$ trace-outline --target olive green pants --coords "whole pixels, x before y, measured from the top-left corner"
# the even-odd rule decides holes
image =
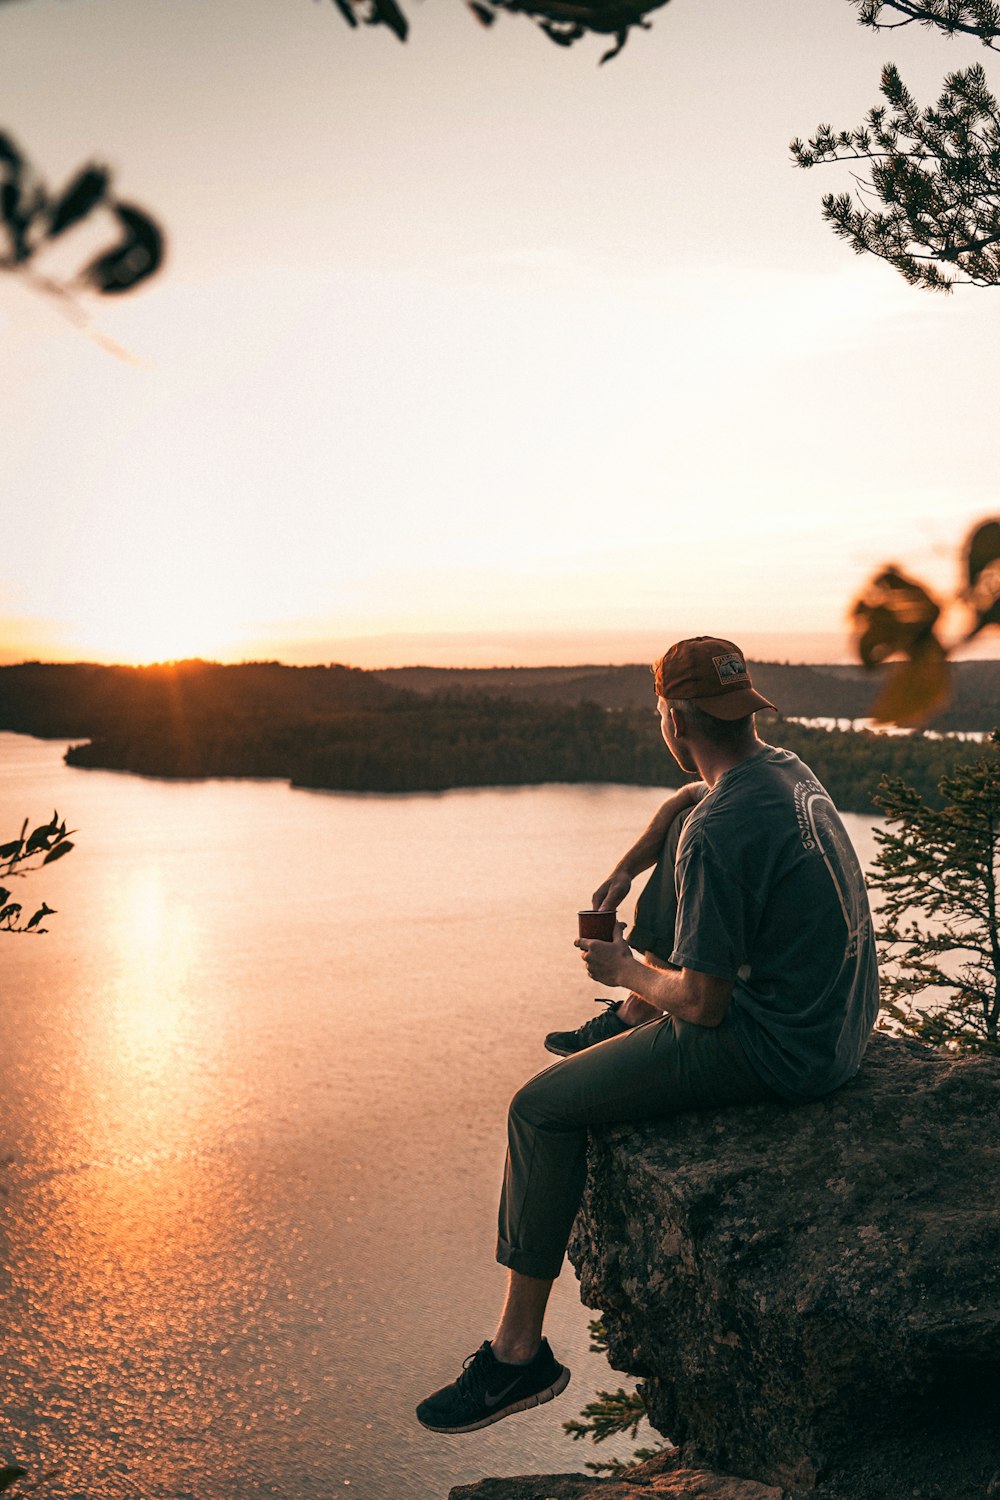
[[[663,1016],[557,1062],[524,1085],[511,1102],[508,1123],[508,1150],[499,1213],[497,1256],[499,1263],[529,1276],[554,1279],[559,1273],[586,1179],[588,1126],[664,1118],[679,1111],[776,1099],[777,1095],[757,1077],[727,1019],[717,1028],[699,1026]]]
[[[588,1126],[643,1121],[668,1116],[679,1111],[761,1101],[778,1097],[755,1073],[728,1019],[715,1029],[664,1017],[644,1024],[553,1064],[522,1087],[511,1102],[508,1123],[508,1150],[499,1213],[497,1257],[500,1263],[526,1275],[549,1279],[558,1275],[585,1184]],[[673,868],[682,817],[669,830],[663,851],[637,904],[630,945],[667,960],[672,949],[676,901]]]

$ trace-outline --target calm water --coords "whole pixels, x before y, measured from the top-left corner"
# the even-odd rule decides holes
[[[75,853],[17,889],[25,904],[44,898],[59,910],[44,938],[0,937],[0,1313],[4,1343],[0,1461],[22,1463],[47,1499],[221,1500],[262,1496],[323,1500],[348,1488],[369,1500],[444,1500],[450,1485],[491,1474],[580,1469],[586,1459],[632,1449],[571,1444],[559,1424],[618,1376],[587,1350],[587,1319],[570,1269],[556,1286],[548,1333],[574,1378],[561,1402],[463,1438],[434,1437],[416,1426],[411,1408],[492,1331],[504,1277],[492,1254],[506,1100],[519,1083],[546,1063],[541,1034],[590,1016],[593,988],[572,945],[576,910],[657,805],[655,789],[557,786],[396,797],[309,793],[266,782],[168,783],[64,767],[63,745],[0,734],[0,842],[57,807],[79,831]],[[872,851],[867,821],[847,819],[863,859]]]

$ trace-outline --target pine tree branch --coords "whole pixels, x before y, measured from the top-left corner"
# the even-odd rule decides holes
[[[859,23],[878,32],[905,28],[914,24],[938,29],[950,36],[956,34],[976,37],[987,47],[997,51],[1000,38],[1000,7],[990,3],[963,3],[959,0],[848,0],[859,12]],[[883,21],[880,16],[886,8],[902,18],[894,21]]]

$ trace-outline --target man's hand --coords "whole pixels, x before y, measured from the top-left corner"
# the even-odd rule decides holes
[[[599,983],[613,987],[631,987],[631,977],[637,965],[637,960],[624,940],[625,923],[617,922],[615,929],[615,938],[610,943],[594,939],[577,939],[574,945],[582,950],[584,961],[589,975]]]
[[[680,1020],[708,1027],[720,1026],[729,1010],[734,981],[693,969],[659,968],[640,961],[624,941],[625,923],[617,922],[615,939],[611,942],[578,938],[574,945],[581,950],[589,976],[606,986],[628,988],[640,1003],[645,1002],[654,1012],[667,1013]],[[637,1018],[632,1016],[628,1024],[636,1024]]]
[[[628,894],[632,883],[631,878],[622,872],[616,871],[596,889],[592,897],[592,910],[617,910]]]

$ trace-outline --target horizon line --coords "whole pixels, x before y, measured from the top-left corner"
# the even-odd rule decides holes
[[[312,660],[297,662],[284,660],[278,657],[250,656],[227,660],[211,657],[186,656],[139,662],[101,660],[90,658],[52,658],[30,657],[0,662],[0,669],[24,667],[97,667],[112,670],[142,671],[160,668],[202,665],[212,667],[277,666],[291,670],[326,670],[334,667],[375,674],[394,671],[512,672],[615,670],[637,667],[649,669],[650,662],[637,660],[560,662],[555,660],[533,663],[506,662],[465,664],[404,661],[375,666],[363,666],[344,660]],[[858,660],[809,660],[763,656],[746,653],[746,661],[761,666],[826,668],[869,670]],[[957,653],[949,659],[954,663],[1000,661],[1000,655],[965,655]],[[899,665],[897,661],[887,661],[879,666]]]

